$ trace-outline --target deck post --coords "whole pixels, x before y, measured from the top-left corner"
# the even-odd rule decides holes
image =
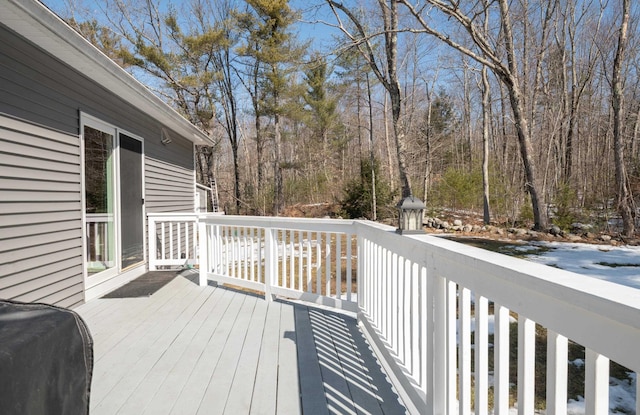
[[[156,240],[157,236],[156,227],[156,220],[152,217],[148,217],[148,255],[149,271],[157,271],[156,263],[157,255]]]
[[[278,250],[277,241],[275,235],[276,230],[272,228],[265,228],[265,273],[264,277],[265,289],[265,298],[268,302],[273,300],[273,296],[271,288],[276,277],[277,279]]]
[[[199,218],[197,220],[198,237],[199,245],[199,286],[208,286],[207,275],[210,268],[209,248],[210,240],[207,234],[207,224]]]

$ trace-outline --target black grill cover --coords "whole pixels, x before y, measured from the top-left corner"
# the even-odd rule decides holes
[[[0,300],[0,414],[88,414],[90,389],[93,366],[93,342],[87,327],[83,320],[73,311],[43,304],[27,304]]]

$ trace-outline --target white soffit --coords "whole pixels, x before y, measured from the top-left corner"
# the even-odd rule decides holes
[[[81,73],[85,76],[148,114],[162,124],[170,128],[195,144],[214,144],[211,139],[148,89],[127,72],[96,48],[45,6],[36,0],[0,0],[0,22],[39,47]]]

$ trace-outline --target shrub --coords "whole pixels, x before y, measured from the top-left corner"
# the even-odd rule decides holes
[[[475,169],[469,172],[450,167],[444,173],[440,179],[435,183],[429,196],[428,205],[433,206],[446,206],[455,209],[468,209],[472,210],[482,208],[482,175],[480,169]]]
[[[372,203],[372,185],[371,162],[368,160],[363,160],[360,176],[346,183],[344,190],[344,197],[340,202],[342,211],[347,218],[373,218]],[[395,211],[394,204],[394,195],[388,182],[381,179],[378,162],[374,159],[374,169],[376,180],[376,194],[377,216],[377,220],[393,217]]]
[[[558,226],[562,229],[567,230],[571,227],[571,224],[577,222],[578,220],[574,207],[577,201],[577,196],[575,191],[567,184],[561,184],[558,188],[553,201],[553,216],[552,220],[554,224]]]

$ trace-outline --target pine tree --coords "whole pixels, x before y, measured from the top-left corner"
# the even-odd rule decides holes
[[[238,16],[239,24],[246,32],[246,39],[237,52],[251,60],[255,78],[252,92],[257,118],[263,116],[269,117],[273,123],[274,181],[274,193],[273,214],[278,215],[284,206],[283,175],[282,156],[281,152],[282,142],[281,120],[286,114],[286,100],[287,92],[291,85],[291,76],[297,69],[297,65],[302,55],[303,49],[296,41],[291,30],[298,15],[289,5],[288,0],[246,0],[251,10]],[[260,128],[259,122],[255,127]]]

